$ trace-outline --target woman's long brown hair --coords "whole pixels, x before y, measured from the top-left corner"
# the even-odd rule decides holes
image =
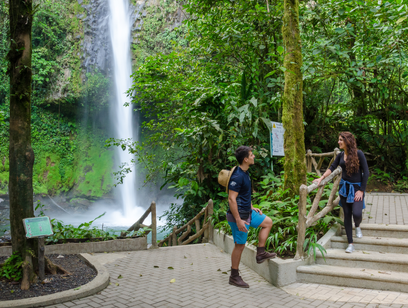
[[[351,176],[354,173],[358,172],[359,168],[359,161],[357,153],[357,147],[356,140],[353,134],[349,132],[342,132],[338,135],[342,137],[345,144],[347,148],[347,154],[346,169],[347,175]]]

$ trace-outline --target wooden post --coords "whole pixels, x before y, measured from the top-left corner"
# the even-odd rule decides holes
[[[175,226],[173,227],[172,240],[172,246],[176,246],[177,244],[177,237],[176,233],[177,227]]]
[[[299,212],[299,218],[297,228],[298,233],[297,244],[297,249],[296,254],[294,259],[296,260],[303,259],[304,257],[304,249],[303,247],[305,239],[306,225],[306,210],[307,196],[308,190],[306,185],[301,185],[300,187],[299,194],[300,194],[298,206]]]
[[[214,200],[210,199],[208,205],[208,219],[210,223],[209,222],[208,231],[209,235],[208,237],[209,243],[213,243],[213,241],[214,227],[212,222],[213,208],[213,201]]]
[[[312,163],[311,158],[312,152],[309,148],[309,150],[307,150],[307,171],[308,173],[312,172]]]
[[[45,250],[44,244],[45,242],[44,237],[39,237],[38,240],[38,264],[39,276],[40,282],[44,281],[45,277],[45,256],[44,258]]]
[[[157,227],[156,208],[156,203],[153,201],[151,204],[151,220],[152,238],[152,244],[151,248],[156,249],[154,248],[158,248],[157,237]]]
[[[195,220],[196,233],[198,233],[201,229],[200,224],[200,220],[198,219]]]
[[[211,222],[212,221],[213,209],[213,201],[210,199],[208,202],[207,209],[206,213],[207,213],[206,217],[208,218],[206,222],[205,220],[203,224],[204,224],[208,221],[210,221],[210,223],[204,232],[203,242],[208,243],[206,242],[211,242],[212,244],[213,238],[213,226]]]

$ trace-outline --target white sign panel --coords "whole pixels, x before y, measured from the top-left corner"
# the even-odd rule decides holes
[[[271,152],[272,156],[285,156],[284,151],[284,131],[283,124],[278,122],[272,122],[271,120],[272,127],[272,131],[270,135],[271,141],[270,139],[271,147]]]

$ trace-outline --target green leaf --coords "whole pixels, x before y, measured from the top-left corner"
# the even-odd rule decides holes
[[[283,46],[279,46],[278,45],[277,50],[279,53],[280,54],[282,54],[284,51],[284,47]]]
[[[405,17],[403,17],[399,18],[396,22],[397,24],[401,23],[406,19],[408,18],[406,15]]]
[[[265,78],[273,75],[276,71],[275,69],[274,71],[272,71],[265,75]]]

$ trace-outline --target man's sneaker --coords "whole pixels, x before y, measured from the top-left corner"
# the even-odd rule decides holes
[[[244,288],[249,288],[249,285],[243,281],[243,279],[239,275],[237,276],[230,276],[229,279],[229,284],[239,287]]]
[[[344,251],[347,253],[351,253],[355,251],[354,245],[353,244],[349,244],[346,250]]]
[[[362,232],[360,227],[356,227],[355,230],[357,239],[358,238],[362,238],[363,236]]]
[[[276,253],[272,253],[264,251],[262,253],[258,253],[256,256],[256,260],[258,264],[263,263],[265,260],[275,258],[277,254]]]

